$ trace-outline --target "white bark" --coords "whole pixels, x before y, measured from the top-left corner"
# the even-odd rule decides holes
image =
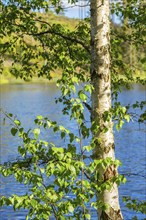
[[[102,159],[109,157],[114,161],[115,159],[114,148],[113,125],[111,120],[104,122],[103,117],[104,112],[109,110],[111,107],[111,91],[110,68],[110,34],[109,11],[109,0],[91,0],[91,78],[94,89],[92,96],[92,108],[93,112],[92,116],[93,120],[97,122],[100,127],[98,131],[93,134],[97,140],[96,145],[94,152],[94,157]],[[120,209],[119,203],[118,188],[115,183],[110,191],[106,190],[96,196],[101,200],[108,205],[108,209],[105,211],[98,209],[98,219],[101,220],[119,220],[123,219]],[[110,166],[105,170],[100,169],[100,175],[102,180],[105,181],[117,175],[117,171],[114,166]],[[109,129],[107,132],[103,132],[105,127]]]

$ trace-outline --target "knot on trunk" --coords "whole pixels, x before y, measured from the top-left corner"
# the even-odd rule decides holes
[[[100,220],[123,220],[120,209],[118,210],[114,210],[111,206],[108,210],[102,211],[100,218]]]
[[[111,179],[117,175],[118,175],[118,173],[115,165],[111,165],[107,167],[103,175],[104,177],[104,181],[110,180]]]

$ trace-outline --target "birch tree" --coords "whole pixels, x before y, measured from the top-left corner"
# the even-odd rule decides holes
[[[94,150],[94,157],[100,159],[104,159],[110,157],[114,162],[115,158],[115,152],[113,132],[113,124],[111,118],[107,121],[104,120],[104,114],[109,112],[111,107],[111,87],[110,64],[110,25],[109,16],[110,18],[109,0],[92,0],[91,3],[91,65],[91,75],[92,83],[94,88],[92,96],[92,117],[94,121],[96,121],[99,126],[99,130],[93,134],[96,142],[96,146]],[[116,184],[114,184],[111,190],[105,190],[97,195],[99,199],[105,202],[109,206],[106,211],[100,210],[98,211],[99,215],[99,219],[118,219],[123,219],[120,209],[119,202],[118,188]],[[100,174],[100,178],[105,180],[109,179],[117,174],[117,170],[114,166],[110,166],[104,172],[101,167]],[[104,130],[107,129],[107,131]]]

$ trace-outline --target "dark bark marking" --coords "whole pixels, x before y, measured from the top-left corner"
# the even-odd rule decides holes
[[[121,218],[120,210],[115,210],[111,207],[110,206],[110,210],[107,215],[106,211],[102,211],[102,213],[100,219],[103,220],[123,220],[122,216]]]
[[[115,166],[113,165],[110,166],[109,165],[104,173],[104,181],[106,181],[113,178],[113,177],[117,175],[117,171]]]

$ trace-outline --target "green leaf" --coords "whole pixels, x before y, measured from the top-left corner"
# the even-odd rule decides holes
[[[75,137],[73,133],[69,133],[70,141],[72,143],[74,141]]]
[[[61,132],[61,138],[63,139],[66,135],[66,133],[65,132]]]
[[[32,199],[31,202],[32,207],[36,208],[35,207],[37,206],[38,202],[34,199]]]
[[[60,124],[59,129],[60,131],[64,131],[66,129],[61,125]]]
[[[38,128],[37,128],[33,130],[34,135],[36,139],[37,139],[40,133],[40,129]]]
[[[36,119],[42,120],[43,118],[44,117],[40,115],[36,117],[38,118]]]
[[[87,150],[89,153],[92,149],[92,147],[91,146],[84,146],[83,149]]]
[[[20,146],[18,147],[18,151],[21,155],[23,158],[26,154],[26,149]]]
[[[130,120],[130,115],[125,115],[124,118],[128,123]]]
[[[86,102],[87,98],[87,94],[86,96],[82,90],[80,91],[79,91],[78,95],[81,100],[85,102]]]
[[[59,131],[59,129],[56,125],[53,129],[54,133],[58,131]]]
[[[45,169],[44,168],[40,168],[40,171],[42,174],[45,173]]]
[[[64,89],[63,95],[66,96],[69,91],[69,89],[65,88],[67,89]]]
[[[18,129],[14,128],[11,129],[11,133],[14,137],[18,131]]]
[[[91,219],[91,215],[89,214],[85,214],[85,217],[90,220]]]
[[[121,119],[116,125],[116,129],[119,131],[122,127],[124,123],[123,119],[122,121]]]
[[[122,107],[122,112],[125,113],[126,113],[127,110],[126,107]]]
[[[127,181],[125,177],[123,177],[122,182],[125,184]]]
[[[29,220],[29,216],[27,215],[25,220]]]
[[[77,83],[78,83],[78,78],[76,77],[72,77],[72,82]]]
[[[72,213],[74,212],[74,207],[71,205],[68,206],[68,211]]]
[[[19,120],[14,120],[14,123],[18,126],[22,125],[21,124]]]
[[[93,87],[92,89],[93,86],[89,84],[90,85],[85,85],[85,88],[84,86],[85,91],[90,93],[91,95],[92,91]]]
[[[49,129],[52,125],[50,121],[48,119],[47,124],[47,125]]]

